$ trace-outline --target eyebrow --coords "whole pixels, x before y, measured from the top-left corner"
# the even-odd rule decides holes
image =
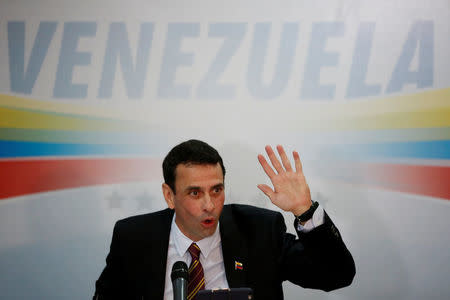
[[[200,190],[202,189],[198,186],[189,186],[185,188],[185,191],[196,190]]]
[[[187,187],[186,187],[185,191],[200,190],[202,190],[202,188],[198,186],[189,186]],[[211,188],[213,189],[218,188],[224,188],[224,184],[222,183],[220,183],[215,185]]]
[[[218,183],[220,184],[215,185],[212,187],[213,189],[216,188],[224,188],[224,184],[222,183]]]

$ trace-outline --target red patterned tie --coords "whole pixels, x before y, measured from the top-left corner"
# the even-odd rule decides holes
[[[188,295],[187,298],[189,300],[194,299],[198,291],[205,288],[205,283],[203,267],[202,266],[199,259],[200,249],[196,243],[192,243],[188,250],[191,255],[192,259],[189,269]]]

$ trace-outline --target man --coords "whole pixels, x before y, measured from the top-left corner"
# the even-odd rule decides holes
[[[326,213],[311,200],[309,188],[303,175],[299,154],[294,151],[294,169],[281,146],[277,146],[280,161],[270,146],[265,148],[273,169],[262,155],[258,155],[258,160],[273,184],[273,188],[263,184],[257,186],[279,208],[293,213],[296,217],[295,227],[298,237],[288,233],[281,213],[246,205],[225,205],[224,182],[225,170],[222,159],[216,150],[207,144],[197,140],[189,140],[178,145],[169,152],[163,162],[164,183],[161,188],[169,209],[121,220],[115,225],[110,251],[106,260],[106,266],[96,284],[95,299],[171,299],[173,295],[170,274],[173,263],[183,259],[190,267],[190,281],[188,289],[189,298],[194,298],[199,289],[246,287],[253,288],[255,300],[272,300],[283,299],[282,281],[288,280],[303,287],[328,291],[346,286],[352,282],[355,272],[354,262],[338,231]]]

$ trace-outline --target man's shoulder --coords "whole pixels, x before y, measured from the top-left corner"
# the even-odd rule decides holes
[[[243,204],[228,204],[224,205],[223,214],[227,215],[227,214],[238,217],[247,218],[251,218],[255,217],[262,218],[276,218],[281,216],[280,212],[264,208]]]
[[[131,216],[117,221],[116,224],[116,228],[122,230],[129,231],[139,231],[145,229],[147,230],[153,228],[160,228],[166,224],[170,224],[174,211],[169,209],[165,209],[159,211],[138,215]]]
[[[234,234],[240,233],[243,237],[262,240],[266,238],[269,238],[268,233],[274,230],[278,232],[283,232],[286,227],[282,213],[272,210],[249,205],[237,204],[231,204],[229,205],[225,205],[222,214],[220,222],[222,233],[230,232]]]

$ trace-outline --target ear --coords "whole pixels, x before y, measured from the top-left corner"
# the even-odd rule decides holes
[[[174,209],[175,205],[174,204],[174,194],[171,188],[165,183],[162,184],[162,189],[163,195],[167,204],[170,209]]]

